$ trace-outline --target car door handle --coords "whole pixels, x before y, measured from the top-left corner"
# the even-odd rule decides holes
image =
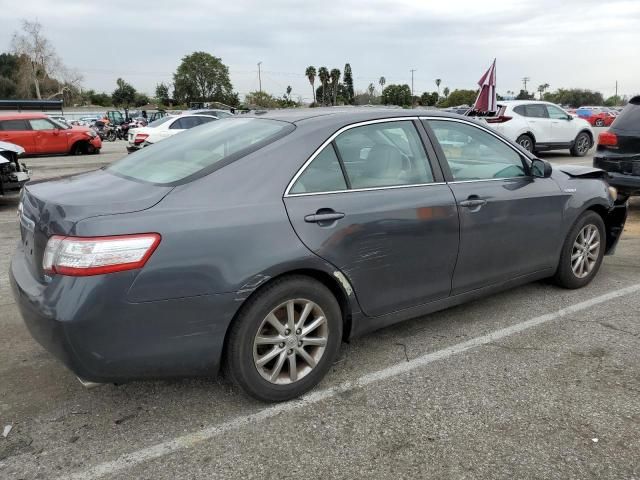
[[[459,202],[458,206],[471,208],[478,207],[485,205],[488,201],[481,199],[470,199],[463,201]]]
[[[308,215],[304,217],[305,222],[310,223],[317,223],[321,224],[326,223],[331,223],[337,220],[344,218],[345,214],[344,213],[336,212],[330,211],[332,212],[324,212],[313,214]]]

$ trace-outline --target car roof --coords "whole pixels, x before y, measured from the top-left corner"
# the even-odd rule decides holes
[[[30,112],[26,113],[0,113],[0,120],[23,119],[49,118],[49,116],[43,113],[35,112]]]
[[[334,119],[337,122],[346,124],[377,119],[404,117],[427,116],[433,116],[447,118],[463,118],[458,115],[451,113],[438,110],[428,109],[415,109],[383,108],[375,107],[371,108],[363,107],[328,107],[326,108],[303,108],[275,110],[238,115],[236,117],[264,118],[285,121],[291,123],[309,122]]]
[[[498,104],[505,105],[510,105],[512,106],[526,104],[538,104],[551,105],[558,106],[558,105],[551,102],[538,100],[502,100],[497,102]]]

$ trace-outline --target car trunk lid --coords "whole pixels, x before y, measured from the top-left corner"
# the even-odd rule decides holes
[[[162,200],[174,187],[160,186],[127,179],[101,170],[60,178],[52,181],[28,183],[24,189],[19,209],[21,237],[24,252],[33,274],[42,277],[42,258],[48,239],[53,235],[73,235],[75,226],[78,221],[91,217],[127,213],[149,209]]]

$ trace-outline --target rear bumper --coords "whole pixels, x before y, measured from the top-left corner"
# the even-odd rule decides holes
[[[219,368],[226,331],[239,305],[234,294],[208,295],[142,303],[132,303],[125,300],[127,290],[136,272],[121,272],[126,275],[112,274],[108,280],[103,276],[77,278],[56,276],[50,283],[41,283],[31,273],[20,249],[11,261],[10,279],[15,299],[25,323],[33,338],[77,375],[87,381],[103,383],[153,378],[206,375],[215,375]]]
[[[594,157],[594,167],[599,168],[607,172],[609,184],[615,187],[622,193],[629,195],[636,195],[640,194],[640,159],[638,155],[625,156],[627,155],[606,156],[596,154]]]
[[[613,186],[617,189],[622,193],[629,195],[636,195],[640,194],[640,175],[630,175],[622,174],[618,173],[608,172],[608,183]]]

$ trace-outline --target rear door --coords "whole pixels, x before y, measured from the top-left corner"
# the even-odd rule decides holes
[[[528,165],[516,149],[488,130],[467,122],[450,119],[425,119],[425,125],[436,146],[444,172],[458,204],[460,221],[460,249],[453,279],[452,295],[469,291],[554,267],[561,242],[563,207],[569,194],[563,193],[552,178],[532,178]]]
[[[573,142],[577,135],[575,124],[571,116],[560,108],[553,105],[545,105],[550,119],[552,127],[551,132],[551,142],[566,144]]]
[[[545,144],[551,142],[552,134],[552,124],[547,112],[546,106],[543,104],[535,104],[533,103],[524,105],[525,116],[528,124],[535,138],[535,142]]]
[[[432,150],[425,150],[422,136],[411,118],[367,122],[346,127],[328,139],[293,179],[283,199],[294,230],[306,246],[347,276],[365,313],[370,316],[377,316],[447,297],[450,293],[452,276],[458,249],[458,217],[453,193],[444,182]]]
[[[69,151],[68,139],[70,131],[60,129],[55,126],[50,120],[41,118],[28,120],[34,135],[35,149],[38,154],[57,153],[65,153]]]
[[[26,119],[9,119],[0,121],[0,140],[10,142],[20,146],[24,148],[26,154],[35,154],[36,152],[34,137],[34,133]]]

